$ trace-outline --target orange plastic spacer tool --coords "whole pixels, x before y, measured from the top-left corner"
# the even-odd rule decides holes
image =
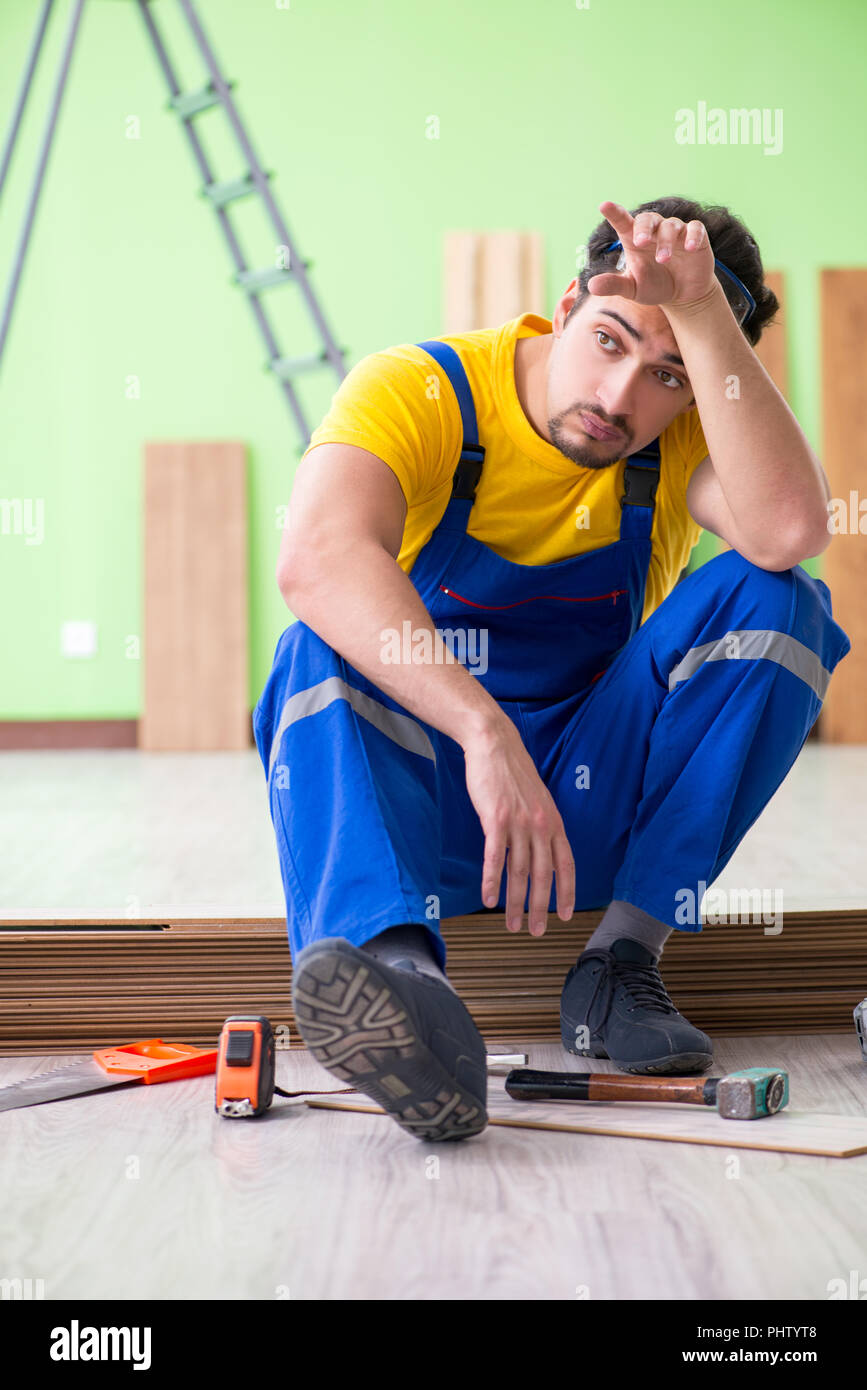
[[[219,1049],[200,1049],[190,1045],[165,1043],[162,1039],[156,1038],[108,1049],[101,1049],[93,1053],[95,1061],[107,1072],[150,1083],[181,1079],[215,1072]]]

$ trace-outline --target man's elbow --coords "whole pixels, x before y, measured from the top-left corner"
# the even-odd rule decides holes
[[[811,523],[802,530],[793,542],[791,553],[794,557],[791,561],[790,566],[801,563],[807,559],[817,557],[826,549],[830,542],[832,534],[829,528],[829,518],[827,510],[823,510]]]
[[[308,594],[315,594],[327,586],[327,576],[334,573],[335,561],[329,562],[328,555],[321,552],[317,555],[305,548],[302,552],[293,552],[292,557],[278,562],[275,573],[276,582],[284,601],[295,616],[299,616],[298,603],[304,604]]]
[[[287,605],[292,609],[292,601],[297,594],[298,589],[297,572],[294,568],[290,568],[283,564],[278,563],[275,573],[276,582],[280,593]]]
[[[773,549],[755,560],[759,567],[775,572],[788,570],[810,558],[816,557],[825,550],[831,539],[827,526],[827,518],[824,514],[821,519],[809,527],[805,527],[784,538],[777,537]]]
[[[309,571],[311,563],[311,552],[296,543],[289,545],[285,539],[275,567],[275,578],[280,593],[286,598],[297,590],[300,574]]]

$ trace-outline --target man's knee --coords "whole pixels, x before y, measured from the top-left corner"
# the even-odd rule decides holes
[[[704,584],[713,590],[718,604],[733,612],[732,601],[744,615],[761,615],[762,625],[777,631],[791,631],[806,624],[812,627],[831,620],[830,592],[822,581],[815,579],[799,564],[782,571],[764,569],[735,550],[730,550],[707,561],[695,574],[704,574]],[[738,626],[747,627],[747,622],[740,622]]]
[[[707,571],[695,592],[697,605],[704,609],[702,625],[716,628],[721,621],[727,628],[724,640],[733,648],[727,655],[777,655],[801,674],[801,667],[816,668],[811,682],[823,698],[828,676],[850,649],[850,639],[833,618],[830,590],[822,580],[812,577],[800,563],[784,571],[765,570],[735,551],[728,551],[709,561],[695,573],[695,578]]]

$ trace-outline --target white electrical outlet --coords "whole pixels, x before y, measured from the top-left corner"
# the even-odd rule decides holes
[[[95,656],[97,651],[97,625],[91,621],[67,621],[62,624],[61,631],[61,652],[64,657],[71,658],[87,658]]]

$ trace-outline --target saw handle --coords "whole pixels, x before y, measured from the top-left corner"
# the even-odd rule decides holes
[[[165,1043],[162,1039],[155,1038],[93,1052],[94,1059],[107,1072],[128,1079],[140,1079],[146,1083],[176,1080],[211,1073],[216,1070],[217,1049],[200,1049],[190,1045]]]

